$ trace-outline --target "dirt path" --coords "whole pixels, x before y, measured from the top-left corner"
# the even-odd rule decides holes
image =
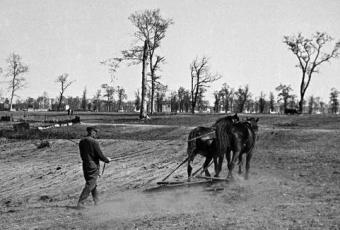
[[[251,176],[249,180],[244,180],[242,175],[235,174],[235,181],[188,186],[145,192],[147,188],[151,187],[185,158],[186,142],[186,133],[182,127],[175,132],[180,134],[177,140],[157,140],[150,141],[128,140],[99,140],[105,154],[119,159],[106,167],[104,175],[98,180],[101,202],[99,206],[93,207],[89,198],[87,210],[81,211],[73,209],[84,183],[81,170],[81,164],[77,145],[67,140],[51,140],[52,148],[37,149],[33,141],[26,141],[7,143],[0,146],[0,166],[2,170],[0,177],[1,229],[130,229],[298,229],[340,229],[340,158],[338,153],[340,138],[336,130],[328,132],[313,130],[308,133],[296,130],[261,130],[251,167]],[[186,168],[182,167],[176,174],[177,179],[184,179],[186,175]],[[200,167],[202,159],[197,158],[193,167]],[[222,176],[226,176],[225,166]]]

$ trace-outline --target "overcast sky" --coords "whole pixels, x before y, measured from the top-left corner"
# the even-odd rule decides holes
[[[106,67],[100,64],[102,60],[120,55],[121,50],[129,48],[133,42],[133,33],[135,29],[128,18],[133,12],[148,9],[159,9],[163,18],[172,18],[174,22],[169,28],[158,53],[166,57],[166,63],[162,68],[162,82],[168,85],[170,90],[176,90],[181,86],[190,89],[190,64],[196,57],[208,56],[210,61],[211,71],[220,73],[223,77],[212,85],[205,97],[212,102],[212,93],[226,83],[235,88],[248,84],[253,96],[257,98],[262,90],[268,96],[270,91],[275,92],[275,87],[282,83],[291,85],[297,95],[301,76],[300,70],[295,67],[297,60],[282,41],[284,35],[292,35],[301,32],[308,37],[316,31],[325,32],[340,41],[340,0],[216,0],[212,1],[194,0],[134,0],[0,0],[0,67],[6,69],[6,59],[13,51],[22,57],[22,61],[29,66],[29,72],[25,74],[28,86],[16,94],[23,99],[29,96],[34,97],[41,96],[45,90],[50,97],[56,97],[59,89],[55,80],[59,74],[68,73],[71,80],[77,81],[66,91],[66,96],[81,96],[84,88],[88,89],[88,97],[91,99],[101,84],[110,82],[110,76]],[[307,94],[321,97],[324,101],[328,102],[330,89],[334,87],[340,90],[340,58],[321,65],[320,73],[314,76]],[[115,84],[126,88],[129,100],[134,100],[134,93],[141,83],[141,66],[128,66],[122,65],[116,75]],[[1,76],[1,89],[4,96],[9,94]]]

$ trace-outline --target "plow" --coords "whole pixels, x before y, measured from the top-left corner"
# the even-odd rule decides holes
[[[177,167],[170,171],[170,173],[160,181],[156,182],[156,185],[145,189],[145,191],[149,191],[154,190],[170,187],[175,187],[186,186],[202,184],[208,184],[225,181],[226,183],[227,179],[225,178],[212,177],[204,176],[202,175],[203,171],[203,167],[201,167],[194,172],[191,177],[187,179],[177,180],[168,180],[172,174],[173,174],[190,159],[189,158],[188,156],[185,160],[180,163]],[[208,166],[209,168],[212,163],[211,161]]]
[[[203,171],[203,167],[201,167],[194,172],[190,178],[171,180],[168,179],[189,160],[189,156],[173,169],[161,180],[157,182],[149,187],[148,187],[143,191],[150,191],[165,188],[170,188],[175,187],[186,186],[202,184],[210,184],[220,182],[226,182],[229,180],[226,178],[210,177],[202,175]],[[106,163],[104,163],[103,166],[101,173],[101,176],[103,176],[106,168],[107,168]],[[120,157],[110,157],[112,161],[116,161],[120,159]],[[211,163],[207,167],[209,168],[213,162],[209,162]]]

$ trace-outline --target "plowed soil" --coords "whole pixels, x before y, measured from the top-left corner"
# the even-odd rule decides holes
[[[157,187],[156,182],[162,180],[166,175],[186,158],[186,141],[189,131],[196,125],[210,125],[215,117],[204,116],[199,122],[181,121],[180,125],[166,119],[163,123],[159,119],[156,124],[134,124],[114,126],[100,125],[100,144],[103,152],[116,160],[106,165],[104,173],[98,180],[98,188],[101,200],[99,206],[94,206],[90,197],[84,210],[74,209],[84,184],[78,147],[79,137],[71,140],[61,139],[49,139],[50,147],[38,149],[39,140],[3,140],[0,146],[0,179],[1,229],[340,229],[340,121],[338,117],[287,116],[269,117],[260,117],[258,139],[251,164],[250,178],[246,181],[243,174],[238,175],[235,168],[234,180],[167,187]],[[170,177],[170,181],[186,181],[186,166],[183,166]],[[73,127],[79,136],[85,134],[86,124]],[[194,162],[194,170],[200,167],[204,159],[198,156]],[[225,178],[228,172],[225,163],[221,177]]]

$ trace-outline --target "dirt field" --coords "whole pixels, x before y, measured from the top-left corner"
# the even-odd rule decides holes
[[[65,135],[76,139],[49,139],[52,144],[50,148],[36,149],[40,139],[26,140],[1,140],[0,151],[0,179],[1,229],[340,229],[340,118],[333,116],[260,116],[258,139],[251,164],[250,178],[247,180],[235,170],[235,181],[208,183],[156,189],[154,185],[186,158],[186,138],[191,128],[200,125],[210,125],[218,117],[211,115],[202,116],[165,116],[156,118],[144,124],[137,124],[134,119],[118,119],[111,125],[105,125],[105,119],[86,119],[87,123],[100,123],[100,142],[103,152],[108,156],[118,158],[107,166],[103,176],[98,180],[101,202],[100,206],[94,206],[90,198],[85,211],[73,209],[84,184],[77,142],[85,132],[86,124],[77,126],[44,131],[39,137],[44,136],[56,137]],[[182,180],[186,178],[186,167],[184,166],[175,173],[171,180]],[[199,167],[203,162],[202,158],[196,157],[194,169]],[[226,177],[227,171],[225,163],[221,177]],[[117,123],[129,123],[125,125]]]

